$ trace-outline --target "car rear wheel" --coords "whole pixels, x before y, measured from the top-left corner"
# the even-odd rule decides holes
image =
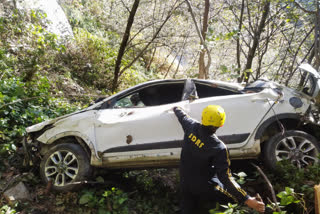
[[[52,189],[59,191],[67,191],[72,190],[76,187],[78,182],[85,180],[90,173],[91,169],[88,156],[81,146],[76,144],[67,143],[63,143],[52,147],[45,155],[41,162],[40,167],[40,173],[42,180],[47,184],[50,180],[52,183]]]
[[[287,160],[299,168],[303,168],[311,164],[317,163],[319,161],[318,156],[320,149],[318,142],[313,136],[305,132],[296,130],[290,130],[283,133],[285,134],[279,133],[274,136],[265,144],[264,153],[264,159],[265,163],[268,168],[273,169],[276,167],[276,162],[283,160]]]

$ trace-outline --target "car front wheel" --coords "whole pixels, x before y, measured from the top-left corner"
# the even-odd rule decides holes
[[[67,191],[72,190],[76,187],[75,183],[81,181],[85,180],[90,173],[91,169],[88,156],[81,146],[76,144],[68,143],[63,143],[52,147],[45,155],[41,162],[40,167],[40,174],[42,179],[45,183],[52,182],[52,189],[59,191]]]
[[[276,162],[283,160],[287,160],[299,168],[303,168],[311,164],[317,163],[319,161],[318,156],[320,149],[318,142],[313,136],[305,132],[296,130],[290,130],[283,133],[279,133],[274,136],[265,144],[264,153],[264,159],[266,166],[270,168],[270,169],[274,169],[276,165]]]

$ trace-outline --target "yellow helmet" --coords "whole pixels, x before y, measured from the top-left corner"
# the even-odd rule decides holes
[[[226,115],[224,110],[221,106],[215,105],[208,105],[207,107],[203,109],[202,114],[202,125],[207,126],[222,127],[224,124]]]

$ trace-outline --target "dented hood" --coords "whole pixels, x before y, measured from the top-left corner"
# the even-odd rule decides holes
[[[85,110],[78,111],[68,114],[62,116],[49,120],[36,124],[26,128],[26,130],[28,133],[35,132],[42,130],[45,126],[53,124],[59,120],[60,120],[73,115],[78,114],[87,110],[88,109],[83,109]]]

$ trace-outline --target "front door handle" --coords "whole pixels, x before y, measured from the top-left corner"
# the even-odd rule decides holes
[[[134,111],[129,111],[127,112],[123,112],[118,116],[122,117],[127,116],[134,114]]]

